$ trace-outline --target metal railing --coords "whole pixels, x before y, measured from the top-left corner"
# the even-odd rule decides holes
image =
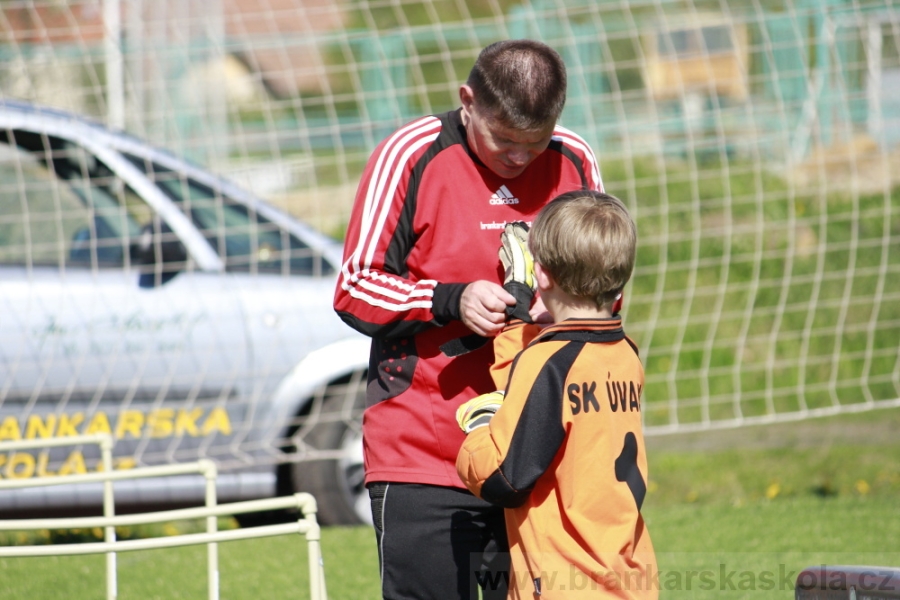
[[[46,439],[0,442],[0,451],[88,444],[99,444],[103,471],[71,475],[0,480],[0,490],[18,488],[100,482],[104,485],[103,499],[104,516],[91,517],[0,520],[0,531],[55,530],[104,528],[104,542],[48,545],[29,545],[0,547],[0,557],[21,557],[106,554],[107,578],[107,600],[115,600],[118,594],[116,552],[178,547],[205,544],[207,548],[208,599],[219,599],[218,542],[275,536],[296,533],[303,534],[307,541],[311,600],[328,600],[320,544],[320,528],[316,520],[317,504],[310,494],[300,493],[289,496],[217,505],[215,482],[217,471],[213,461],[204,459],[194,462],[112,471],[112,438],[105,434]],[[200,472],[206,479],[206,505],[200,507],[116,516],[114,508],[113,481],[187,474]],[[149,524],[206,518],[207,533],[188,533],[171,536],[122,541],[116,541],[115,527]],[[295,522],[219,532],[216,517],[297,508],[300,518]]]

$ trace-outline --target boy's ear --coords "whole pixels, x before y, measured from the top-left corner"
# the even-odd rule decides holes
[[[542,291],[550,289],[554,284],[552,277],[539,263],[535,262],[534,265],[534,274],[538,289]]]

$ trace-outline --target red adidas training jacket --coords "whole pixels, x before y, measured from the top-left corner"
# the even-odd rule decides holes
[[[477,350],[452,359],[439,352],[440,344],[471,333],[459,319],[459,299],[466,284],[481,279],[502,283],[502,269],[498,259],[499,235],[507,221],[522,220],[531,223],[542,206],[561,193],[578,189],[603,189],[593,150],[580,137],[558,126],[549,147],[516,179],[501,179],[482,164],[469,150],[458,110],[413,121],[386,138],[369,158],[360,183],[347,232],[344,259],[334,299],[335,310],[348,325],[373,338],[363,433],[367,481],[407,482],[462,487],[454,465],[463,437],[455,421],[455,409],[463,402],[495,388],[488,371],[494,354],[490,343]]]

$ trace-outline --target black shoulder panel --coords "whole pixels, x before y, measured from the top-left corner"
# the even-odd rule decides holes
[[[413,168],[399,221],[385,255],[385,269],[402,277],[409,276],[406,261],[417,240],[413,227],[418,198],[418,189],[425,169],[428,165],[440,152],[460,142],[459,132],[454,125],[456,111],[435,116],[442,122],[441,133],[417,162]]]
[[[497,473],[487,479],[482,487],[482,497],[490,502],[507,507],[521,505],[528,496],[538,478],[544,473],[553,461],[565,438],[565,430],[561,421],[564,386],[569,371],[584,347],[584,343],[572,342],[564,345],[550,357],[541,369],[530,391],[512,438],[507,454]]]

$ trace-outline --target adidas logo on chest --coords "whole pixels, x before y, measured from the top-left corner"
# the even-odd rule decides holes
[[[519,204],[519,200],[504,184],[494,193],[492,195],[489,202],[490,205],[510,205]]]

